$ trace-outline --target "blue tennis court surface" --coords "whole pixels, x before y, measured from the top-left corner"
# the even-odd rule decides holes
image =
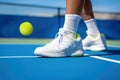
[[[0,80],[120,80],[120,47],[108,47],[108,49],[107,51],[99,52],[85,51],[86,54],[90,54],[83,57],[75,57],[57,58],[39,58],[33,54],[34,49],[39,46],[43,46],[42,45],[28,44],[0,44]]]

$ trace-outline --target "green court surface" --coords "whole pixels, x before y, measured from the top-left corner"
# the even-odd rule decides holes
[[[45,44],[51,41],[53,39],[40,39],[39,37],[39,39],[25,38],[0,38],[0,44]],[[110,46],[120,46],[120,40],[107,40],[107,45]]]

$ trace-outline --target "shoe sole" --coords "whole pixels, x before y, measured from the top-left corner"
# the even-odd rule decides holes
[[[63,52],[54,52],[56,53],[51,52],[53,53],[47,52],[35,53],[34,54],[39,56],[48,57],[79,57],[83,56],[83,52],[75,50],[71,50],[73,51]],[[65,55],[69,53],[71,55]]]
[[[96,49],[93,48],[93,46],[89,47],[85,47],[82,49],[86,50],[97,51],[105,51],[107,49],[104,47],[103,46]]]

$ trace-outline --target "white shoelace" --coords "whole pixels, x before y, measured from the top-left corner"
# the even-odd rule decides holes
[[[55,39],[48,44],[60,44],[63,40],[64,33],[65,34],[67,34],[64,30],[63,28],[60,28],[58,33],[55,35]],[[56,39],[57,39],[57,40],[56,41]]]
[[[62,40],[63,42],[63,38],[66,34],[67,35],[71,33],[67,31],[62,28],[60,28],[58,33],[56,35],[54,40],[49,43],[50,44],[54,45],[59,44],[57,45],[61,44]]]

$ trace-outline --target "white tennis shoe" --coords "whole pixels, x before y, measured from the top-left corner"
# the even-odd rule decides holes
[[[58,33],[58,35],[54,40],[42,47],[39,47],[35,49],[34,53],[37,55],[39,55],[45,57],[59,57],[74,56],[82,56],[83,54],[82,41],[79,35],[77,34],[76,36],[72,36],[72,34],[68,33],[62,28],[61,28]]]
[[[106,50],[107,46],[106,48],[106,40],[104,34],[102,34],[97,37],[93,37],[88,35],[82,42],[83,46],[83,49],[86,50],[97,51],[101,51]]]

